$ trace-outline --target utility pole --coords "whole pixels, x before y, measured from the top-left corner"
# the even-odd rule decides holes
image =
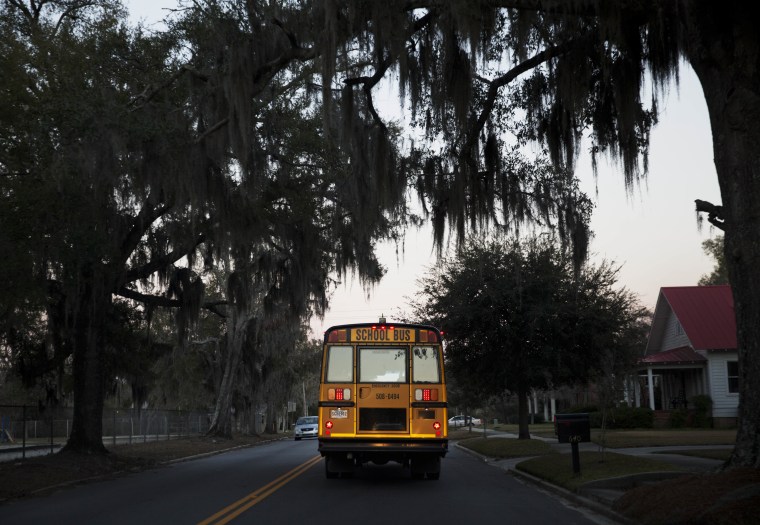
[[[305,385],[305,381],[302,381],[303,397],[303,414],[304,416],[308,416],[308,408],[306,394]]]

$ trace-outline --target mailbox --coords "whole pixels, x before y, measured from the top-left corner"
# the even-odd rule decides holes
[[[555,414],[555,426],[557,438],[559,443],[587,442],[591,442],[590,433],[590,419],[588,413],[575,413],[571,414]]]

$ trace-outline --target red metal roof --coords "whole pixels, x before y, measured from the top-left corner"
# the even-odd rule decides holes
[[[667,287],[661,288],[661,292],[668,302],[692,345],[695,350],[720,350],[737,348],[737,338],[734,305],[730,286],[726,285],[712,286]]]
[[[673,365],[680,364],[701,364],[706,362],[706,358],[689,347],[681,347],[649,355],[638,361],[642,364],[652,365],[663,364]]]

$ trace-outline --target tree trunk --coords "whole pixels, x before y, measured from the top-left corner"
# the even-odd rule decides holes
[[[102,351],[104,342],[104,322],[110,301],[100,295],[90,275],[81,278],[83,290],[79,296],[74,315],[73,338],[73,391],[74,399],[72,428],[70,436],[63,450],[91,454],[106,454],[107,450],[103,444],[102,429],[105,377]]]
[[[710,115],[715,161],[721,192],[725,230],[725,255],[733,293],[737,327],[740,383],[740,402],[738,430],[736,444],[728,465],[760,468],[760,342],[760,35],[755,24],[755,18],[745,4],[737,4],[730,7],[704,2],[688,4],[686,18],[687,57],[701,82]]]
[[[529,390],[523,383],[518,386],[517,398],[518,396],[518,439],[530,439],[528,404],[528,400]]]
[[[247,327],[250,319],[247,315],[233,314],[227,333],[227,348],[224,372],[220,386],[210,427],[206,434],[231,439],[232,435],[232,419],[231,412],[233,395],[246,336]]]

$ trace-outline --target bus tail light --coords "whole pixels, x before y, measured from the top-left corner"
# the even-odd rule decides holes
[[[330,388],[328,391],[328,400],[351,400],[351,390],[348,388],[337,388],[339,389]]]
[[[437,421],[433,423],[433,428],[436,430],[440,430],[441,426],[440,422]]]
[[[415,401],[438,401],[438,389],[424,388],[426,389],[415,389]]]
[[[420,342],[428,342],[433,343],[438,342],[438,337],[435,331],[429,330],[419,330],[419,334]]]
[[[328,342],[332,343],[337,342],[345,342],[348,340],[346,328],[341,330],[334,330],[328,333]]]
[[[330,420],[329,420],[325,422],[325,427],[328,429],[332,429],[333,427],[333,422]]]
[[[351,396],[351,392],[349,388],[345,388],[343,389],[336,389],[336,393],[335,399],[338,400],[350,400]]]

